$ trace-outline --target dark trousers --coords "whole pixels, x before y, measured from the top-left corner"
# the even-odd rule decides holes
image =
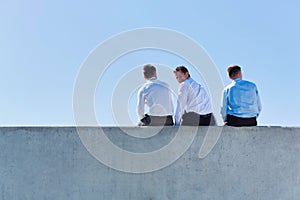
[[[138,126],[172,126],[174,125],[172,116],[151,116],[146,114],[144,118],[140,120]]]
[[[204,115],[200,115],[194,112],[189,112],[184,114],[183,114],[182,118],[181,125],[186,126],[204,126],[215,125],[215,120],[213,114],[211,113]]]
[[[257,124],[256,117],[248,118],[244,118],[238,117],[231,115],[227,114],[226,120],[227,124],[225,125],[232,126],[240,127],[243,126],[256,126]]]

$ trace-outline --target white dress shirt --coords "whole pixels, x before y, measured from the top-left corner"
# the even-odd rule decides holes
[[[145,103],[149,108],[149,110],[148,115],[157,116],[166,116],[171,115],[171,117],[174,113],[173,98],[172,90],[170,89],[169,85],[163,82],[158,80],[155,78],[151,78],[139,89],[138,93],[138,97],[137,112],[139,119],[143,118],[145,113],[144,109]]]
[[[175,117],[175,125],[179,125],[181,120],[182,114],[190,112],[194,112],[200,115],[204,115],[207,114],[212,113],[212,108],[209,96],[203,86],[202,86],[191,78],[187,78],[184,82],[180,83],[178,90],[178,94],[177,107]]]

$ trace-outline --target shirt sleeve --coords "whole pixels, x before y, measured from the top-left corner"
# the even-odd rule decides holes
[[[187,93],[186,87],[184,87],[184,84],[180,84],[178,91],[177,106],[175,116],[175,125],[180,125],[181,118],[182,116],[187,103],[187,95],[186,91]]]
[[[144,116],[144,110],[145,100],[144,95],[142,90],[139,90],[138,93],[138,98],[137,109],[137,113],[139,120],[143,118]]]
[[[262,107],[260,97],[257,89],[256,88],[257,98],[257,104],[258,110],[257,117],[258,117],[262,109]]]
[[[224,123],[225,122],[227,114],[228,101],[227,96],[227,90],[224,90],[223,93],[223,95],[221,103],[221,115],[223,119]]]
[[[175,94],[173,90],[170,88],[169,87],[170,93],[171,109],[173,110],[171,110],[173,117],[174,115],[174,94]]]

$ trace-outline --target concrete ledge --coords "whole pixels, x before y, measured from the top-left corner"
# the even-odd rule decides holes
[[[120,172],[101,163],[90,154],[82,143],[75,127],[0,127],[0,199],[4,200],[21,199],[137,199],[192,199],[244,199],[284,199],[295,200],[300,198],[300,128],[262,127],[243,128],[225,127],[211,127],[212,133],[222,132],[218,141],[210,153],[203,159],[198,158],[198,154],[208,129],[204,127],[198,129],[192,144],[182,156],[171,165],[153,172],[137,174]],[[178,127],[165,127],[157,134],[147,138],[138,138],[127,135],[122,131],[128,131],[134,134],[149,135],[157,129],[153,127],[138,128],[134,127],[102,127],[80,127],[88,133],[102,129],[106,135],[116,146],[127,151],[142,153],[154,151],[167,145],[175,136],[178,131]],[[189,127],[183,127],[184,134],[188,137],[192,134],[193,128]],[[101,141],[95,141],[96,145],[102,145]],[[124,160],[124,165],[131,165]],[[121,158],[111,158],[112,160]]]

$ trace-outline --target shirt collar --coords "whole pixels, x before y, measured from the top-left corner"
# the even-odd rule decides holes
[[[155,77],[151,77],[149,80],[149,81],[153,81],[157,79]]]
[[[188,82],[188,83],[192,82],[193,79],[191,77],[187,78],[184,82]]]
[[[233,80],[233,82],[237,82],[243,80],[241,78],[237,78]]]

